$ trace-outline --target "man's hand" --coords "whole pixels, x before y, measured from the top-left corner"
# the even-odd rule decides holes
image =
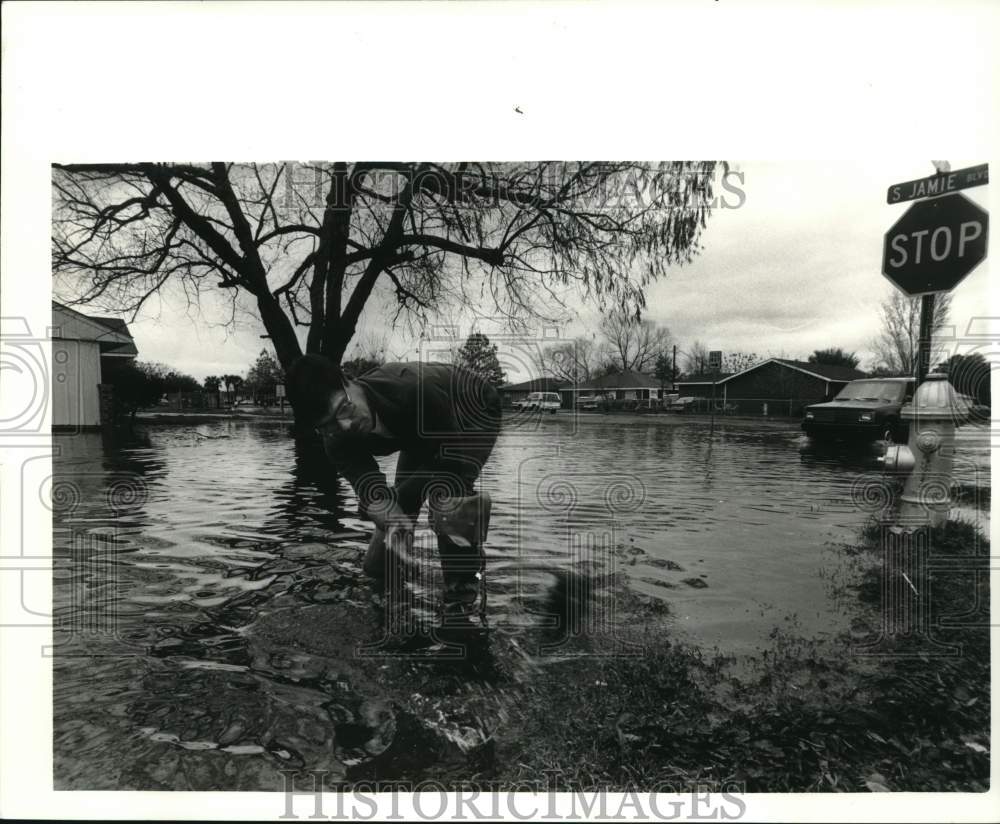
[[[414,536],[414,526],[408,519],[404,522],[391,523],[386,534],[386,546],[388,550],[397,560],[407,562],[412,552]]]
[[[412,532],[414,526],[413,519],[395,504],[389,511],[385,517],[384,522],[384,528],[387,534],[395,529],[403,528],[408,529]]]
[[[414,529],[414,520],[395,505],[390,510],[385,519],[386,546],[400,558],[408,557],[412,549]]]
[[[371,520],[379,530],[387,534],[395,528],[408,525],[412,529],[412,519],[395,504],[386,512],[380,511],[376,509],[365,511],[365,516]]]
[[[363,566],[366,573],[374,577],[382,578],[386,573],[386,561],[407,570],[414,566],[410,560],[412,552],[414,525],[412,520],[402,512],[396,512],[390,517],[381,520],[383,525],[377,524],[364,560]]]
[[[386,566],[394,568],[400,580],[413,581],[419,577],[419,565],[413,558],[414,524],[409,518],[404,518],[390,521],[385,540],[385,548]]]

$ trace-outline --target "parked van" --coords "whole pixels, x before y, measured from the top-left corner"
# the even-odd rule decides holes
[[[905,442],[908,431],[907,422],[900,417],[901,407],[912,399],[914,388],[914,379],[909,377],[891,378],[869,378],[856,380],[847,384],[832,401],[807,406],[801,429],[811,436],[819,438],[845,438],[880,439],[888,431],[896,442]]]

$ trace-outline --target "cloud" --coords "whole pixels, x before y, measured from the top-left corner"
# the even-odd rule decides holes
[[[870,158],[858,161],[833,159],[804,162],[750,162],[734,164],[743,175],[744,204],[738,209],[715,209],[703,235],[702,252],[689,264],[677,267],[647,291],[647,317],[669,326],[682,348],[697,340],[722,351],[781,352],[801,358],[818,348],[839,346],[862,353],[879,329],[877,307],[893,288],[880,273],[883,235],[907,207],[885,204],[885,191],[891,184],[934,172],[929,161]],[[208,325],[226,317],[228,307],[222,295],[203,306],[200,315],[190,319],[185,302],[165,300],[157,323],[151,313],[131,326],[143,359],[161,361],[198,377],[221,372],[244,372],[267,341],[260,339],[261,325],[244,314],[234,330]],[[391,302],[380,299],[365,310],[361,331],[385,339],[390,355],[414,359],[419,349],[419,335],[401,322],[393,324]],[[962,332],[973,318],[988,314],[988,263],[983,264],[953,292],[952,323]],[[563,338],[592,333],[599,319],[592,307],[570,296],[578,318],[557,328]],[[473,322],[456,307],[454,314],[463,337]],[[986,206],[983,188],[967,190],[966,195]],[[951,160],[953,169],[976,164],[978,160]]]

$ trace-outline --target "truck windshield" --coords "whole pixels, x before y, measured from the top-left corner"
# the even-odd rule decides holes
[[[903,382],[869,381],[855,381],[847,385],[836,397],[835,401],[867,401],[892,403],[901,402],[904,397],[907,385]]]

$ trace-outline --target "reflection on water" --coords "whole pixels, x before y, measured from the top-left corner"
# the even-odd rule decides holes
[[[399,704],[424,677],[412,662],[383,655],[384,601],[359,570],[371,525],[356,518],[354,494],[313,447],[297,447],[283,424],[224,421],[216,424],[157,428],[115,443],[96,435],[58,436],[52,497],[56,563],[55,751],[57,788],[280,789],[276,764],[329,770],[333,779],[447,774],[478,739],[475,727],[442,721],[433,734]],[[487,549],[490,624],[530,661],[532,642],[545,640],[553,600],[575,597],[552,569],[589,569],[626,584],[635,596],[664,605],[664,630],[727,652],[751,652],[786,615],[814,637],[846,626],[824,582],[825,546],[851,540],[879,500],[858,491],[880,475],[873,447],[824,449],[805,440],[792,423],[720,421],[712,434],[698,421],[555,417],[506,427],[480,482],[495,500]],[[511,677],[518,664],[487,659],[434,668],[462,694],[494,690],[500,669]],[[989,487],[988,449],[964,444],[956,460],[956,479],[975,496]],[[432,575],[415,587],[416,609],[433,618]],[[425,520],[418,529],[418,546],[434,546]]]

